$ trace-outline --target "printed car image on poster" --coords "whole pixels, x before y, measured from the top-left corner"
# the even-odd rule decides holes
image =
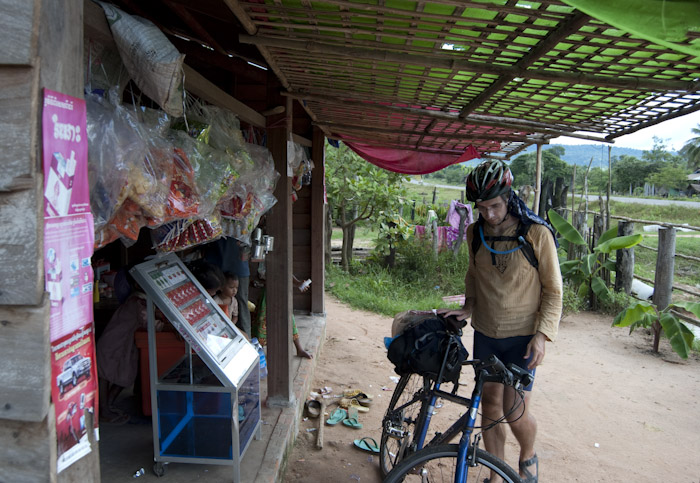
[[[51,344],[51,358],[52,372],[55,376],[51,391],[56,413],[56,431],[58,447],[58,472],[91,451],[86,421],[88,416],[97,421],[97,391],[96,386],[97,375],[94,350],[94,335],[91,323],[83,328],[56,341]],[[97,429],[94,435],[97,439]]]

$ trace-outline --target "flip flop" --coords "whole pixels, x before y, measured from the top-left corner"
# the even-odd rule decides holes
[[[349,427],[356,429],[361,429],[363,426],[358,420],[357,418],[349,418],[342,421],[342,424]]]
[[[365,437],[361,439],[357,439],[353,441],[354,446],[364,451],[372,453],[379,453],[379,447],[374,439],[370,437]]]
[[[360,404],[360,402],[355,398],[342,398],[339,403],[340,406],[344,408],[348,408],[352,407],[357,408],[357,412],[368,412],[369,410],[368,408]]]
[[[533,457],[527,460],[519,462],[519,468],[520,472],[524,473],[523,482],[528,483],[538,483],[538,458],[536,454]],[[533,475],[527,468],[535,464],[535,474]]]
[[[345,398],[349,398],[356,399],[360,405],[367,407],[371,405],[372,401],[372,397],[358,389],[354,389],[352,390],[348,390],[344,392]]]
[[[347,411],[341,408],[337,408],[331,413],[330,418],[326,420],[326,424],[331,425],[335,425],[340,422],[347,418]]]

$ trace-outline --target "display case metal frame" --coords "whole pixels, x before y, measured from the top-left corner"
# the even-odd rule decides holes
[[[233,465],[233,482],[240,482],[240,463],[253,438],[261,439],[261,421],[259,355],[255,349],[235,326],[176,255],[170,254],[136,265],[130,272],[147,295],[148,330],[154,452],[154,472],[159,476],[164,475],[166,463],[185,463]],[[157,365],[156,306],[180,333],[186,344],[185,356],[159,378]],[[200,359],[204,364],[200,369],[209,371],[213,377],[207,383],[198,383],[194,368]],[[192,297],[179,305],[171,292],[184,286]],[[206,316],[193,322],[185,316],[193,306],[200,309]],[[164,283],[163,272],[175,277]],[[208,322],[209,333],[203,329]]]

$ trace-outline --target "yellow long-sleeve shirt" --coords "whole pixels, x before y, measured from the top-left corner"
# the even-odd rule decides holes
[[[475,223],[467,228],[467,237],[470,259],[465,281],[465,296],[467,300],[473,299],[472,325],[474,329],[491,338],[504,338],[518,336],[532,335],[539,331],[552,341],[556,338],[562,311],[562,280],[554,241],[550,232],[544,225],[532,224],[525,238],[531,243],[540,268],[536,270],[526,259],[521,249],[505,255],[494,254],[496,264],[492,264],[492,253],[484,246],[480,247],[475,257],[472,248],[473,236],[479,236]],[[488,242],[495,250],[506,251],[518,245],[516,241]],[[516,235],[517,223],[500,235],[510,237]],[[494,235],[486,222],[483,227],[485,236]]]

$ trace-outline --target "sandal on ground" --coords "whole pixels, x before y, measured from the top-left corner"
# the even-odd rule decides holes
[[[317,418],[320,416],[321,404],[319,401],[314,399],[315,400],[309,400],[305,403],[305,407],[307,415],[312,418]]]
[[[372,453],[379,453],[380,450],[379,447],[374,439],[370,437],[365,437],[361,439],[355,439],[353,442],[354,446],[361,450],[366,451]]]
[[[524,475],[522,479],[524,483],[538,483],[538,458],[536,454],[533,457],[527,460],[519,462],[519,471]],[[535,474],[531,473],[527,468],[535,464]]]

